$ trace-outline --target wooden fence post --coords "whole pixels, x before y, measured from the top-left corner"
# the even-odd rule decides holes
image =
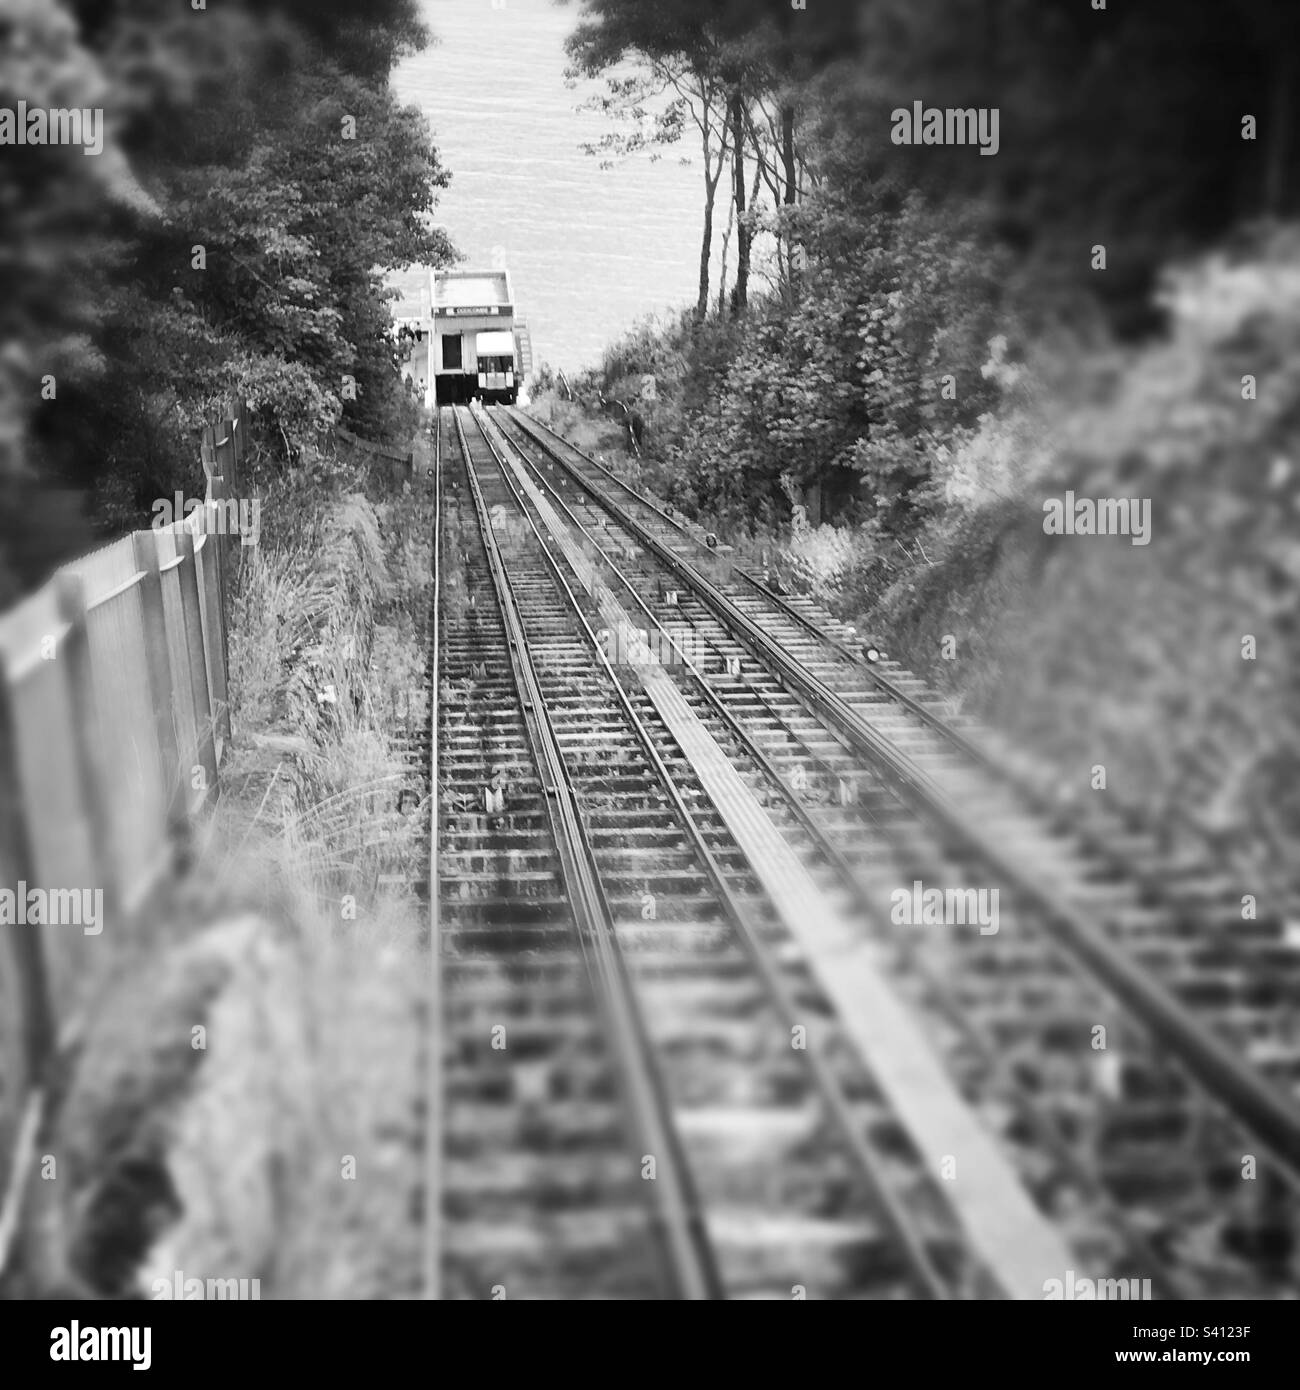
[[[22,1068],[25,1086],[30,1090],[45,1084],[56,1046],[55,1017],[41,931],[39,927],[11,925],[2,930],[9,941],[17,981],[21,1022]],[[15,876],[13,889],[37,876],[24,810],[24,791],[17,756],[18,736],[7,674],[0,656],[0,847],[4,847],[0,859]]]
[[[61,643],[61,662],[66,672],[72,716],[71,734],[98,876],[102,882],[106,916],[118,909],[125,895],[121,879],[125,867],[118,861],[111,828],[109,779],[94,734],[97,725],[95,692],[87,622],[87,604],[84,580],[80,575],[67,571],[56,574],[56,591],[60,616],[69,628]]]
[[[210,619],[206,637],[206,647],[215,722],[223,746],[232,733],[228,687],[229,680],[227,603],[219,581],[217,538],[210,533],[204,537],[202,548],[202,582],[204,586],[206,609]],[[205,506],[205,520],[211,520],[212,509]]]
[[[233,443],[234,484],[237,491],[242,491],[245,485],[245,464],[248,446],[246,415],[247,409],[242,398],[237,398],[231,404],[231,427],[230,431]]]
[[[185,793],[178,732],[175,719],[176,675],[172,668],[165,617],[157,531],[135,531],[132,539],[137,568],[144,574],[140,589],[146,669],[154,714],[169,833],[179,854],[185,856],[189,834],[188,799]]]
[[[213,427],[209,426],[204,428],[201,444],[201,459],[205,475],[207,491],[204,516],[205,528],[212,519],[212,514],[205,509],[208,502],[223,504],[227,493],[226,480],[222,472],[216,444],[217,434]],[[227,557],[223,548],[218,546],[214,548],[221,554],[219,567],[222,595],[227,591]]]
[[[209,612],[217,615],[217,646],[209,647],[214,709],[222,739],[229,737],[230,727],[227,691],[229,665],[227,623],[230,593],[230,559],[214,524],[224,499],[231,494],[220,466],[215,431],[209,427],[204,430],[201,446],[201,456],[209,493],[203,509],[204,530],[208,539],[204,549],[203,579]],[[220,659],[213,658],[214,651]]]
[[[217,431],[209,426],[203,432],[203,442],[199,450],[203,460],[203,472],[207,478],[207,498],[204,504],[203,523],[208,535],[216,535],[221,525],[213,525],[225,512],[225,500],[234,494],[227,478],[221,470],[222,461],[217,448]],[[217,571],[221,578],[221,613],[225,612],[231,586],[231,560],[227,549],[218,536],[213,543],[213,552],[218,556]],[[207,509],[206,502],[216,503],[217,513]]]
[[[225,700],[224,672],[219,672],[220,651],[212,632],[204,627],[200,596],[200,581],[197,537],[187,528],[176,528],[176,535],[181,561],[177,571],[186,631],[187,662],[199,739],[198,754],[206,779],[204,803],[218,791],[216,743],[221,716],[220,706]],[[213,604],[212,589],[217,587],[215,567],[205,563],[204,570],[209,576],[208,604]],[[211,560],[215,552],[212,536],[205,536],[205,559]],[[220,613],[219,596],[216,611]]]
[[[233,501],[237,507],[239,498],[238,465],[235,437],[237,426],[233,420],[227,419],[218,422],[215,433],[214,443],[216,474],[222,481],[221,497],[223,501]],[[223,529],[222,542],[223,555],[229,570],[233,573],[238,543],[235,535],[229,528],[229,509],[224,507],[227,524]]]

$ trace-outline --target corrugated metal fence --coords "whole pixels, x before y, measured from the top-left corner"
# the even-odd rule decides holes
[[[237,523],[240,473],[246,450],[243,406],[234,406],[202,439],[203,503],[169,526],[136,532],[59,569],[47,584],[0,617],[0,1171],[26,1099],[41,1093],[56,1055],[61,1028],[83,1005],[86,979],[86,943],[111,956],[115,939],[181,854],[193,828],[216,800],[219,769],[230,733],[227,681],[226,595],[240,545]],[[102,893],[97,932],[65,921],[33,923],[32,890],[44,916],[60,894],[61,917]]]

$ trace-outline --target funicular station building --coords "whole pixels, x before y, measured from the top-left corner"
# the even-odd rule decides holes
[[[476,398],[489,402],[516,402],[522,379],[532,367],[526,323],[517,319],[509,270],[503,269],[420,271],[416,280],[403,286],[403,297],[393,310],[398,326],[408,329],[413,337],[404,373],[429,406],[468,402]]]

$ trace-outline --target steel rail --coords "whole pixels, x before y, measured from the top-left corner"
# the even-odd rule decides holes
[[[721,1279],[679,1136],[672,1122],[665,1087],[652,1059],[646,1027],[633,994],[615,932],[614,922],[560,744],[548,712],[518,603],[491,524],[458,411],[454,418],[477,520],[506,634],[512,670],[561,866],[561,875],[595,996],[609,1026],[630,1117],[644,1153],[656,1156],[654,1231],[671,1287],[678,1298],[695,1300],[725,1297]]]
[[[989,773],[1026,801],[1029,807],[1055,824],[1060,820],[1061,808],[1053,804],[1042,792],[894,682],[889,676],[815,621],[752,572],[733,565],[733,573],[757,591],[789,618],[866,676],[891,699],[910,712],[980,768]],[[697,547],[703,545],[684,520],[670,514],[660,501],[619,477],[605,464],[575,446],[549,426],[513,407],[510,416],[527,429],[545,432],[650,510]],[[1170,896],[1166,886],[1139,863],[1085,825],[1071,824],[1068,829],[1083,847],[1111,866],[1128,874],[1147,891],[1162,897]],[[1300,1169],[1291,1176],[1300,1185]]]
[[[873,664],[862,660],[850,647],[749,572],[737,569],[736,573],[797,624],[867,676],[890,699],[908,712],[983,772],[990,774],[1023,800],[1030,809],[1052,824],[1062,824],[1081,846],[1111,867],[1128,875],[1148,893],[1164,900],[1173,897],[1167,884],[1120,847],[1108,841],[1086,824],[1063,821],[1062,807],[1054,803],[1041,790],[924,703],[907,692]]]
[[[726,875],[691,816],[688,805],[646,727],[629,700],[569,584],[528,509],[507,464],[483,430],[502,475],[523,516],[538,541],[551,574],[565,595],[612,687],[627,718],[672,803],[682,829],[707,875],[741,946],[752,961],[775,1008],[787,1022],[798,1019],[799,1011],[779,972],[751,927]],[[929,1297],[942,1300],[950,1296],[909,1217],[888,1188],[883,1169],[868,1140],[861,1133],[831,1069],[816,1052],[808,1048],[798,1053],[839,1130],[866,1186],[880,1206],[912,1270]]]
[[[438,869],[441,801],[438,748],[438,729],[440,713],[440,634],[442,607],[442,463],[440,443],[441,409],[435,412],[434,510],[431,619],[429,721],[430,749],[430,822],[428,872],[429,969],[425,1097],[426,1103],[424,1249],[424,1287],[426,1300],[439,1300],[442,1295],[442,1221],[443,1067],[442,1030],[443,989]]]
[[[571,509],[549,478],[534,468],[537,483],[570,524],[585,537],[630,596],[635,605],[672,646],[707,703],[777,791],[818,852],[869,919],[880,912],[860,874],[788,784],[765,750],[756,742],[674,637],[646,604],[637,587],[591,531]],[[1105,1208],[1116,1229],[1121,1232],[1131,1251],[1143,1260],[1143,1267],[1155,1270],[1157,1282],[1170,1298],[1185,1299],[1192,1295],[1188,1286],[1171,1272],[1105,1187],[1103,1180],[1086,1169],[1058,1127],[1041,1114],[1022,1084],[1011,1080],[1013,1099],[1053,1156],[1080,1186]],[[904,955],[939,1001],[945,1016],[960,1029],[995,1073],[999,1068],[996,1046],[983,1029],[967,1018],[939,974],[923,960],[911,941],[904,937]]]
[[[1127,876],[1149,896],[1172,911],[1178,911],[1179,896],[1163,878],[1087,824],[1063,819],[1063,810],[1040,789],[901,687],[872,663],[864,662],[851,648],[748,571],[734,571],[797,624],[867,676],[891,700],[906,710],[977,768],[995,778],[1032,811],[1049,824],[1062,827],[1082,848],[1104,863],[1111,870]],[[1280,1176],[1293,1191],[1300,1192],[1300,1164],[1284,1162]],[[1184,815],[1177,818],[1205,843],[1204,835]]]
[[[877,767],[905,803],[931,816],[1042,912],[1047,929],[1160,1039],[1193,1077],[1273,1153],[1293,1178],[1300,1177],[1300,1111],[1236,1056],[1160,984],[1153,981],[1088,918],[1021,871],[982,831],[975,829],[926,774],[890,745],[846,701],[787,652],[714,583],[606,495],[537,434],[531,434],[537,446],[682,580],[762,662],[808,701],[813,710],[832,723]]]

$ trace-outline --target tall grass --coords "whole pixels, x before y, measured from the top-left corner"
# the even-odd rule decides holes
[[[261,543],[244,552],[233,599],[230,644],[233,741],[222,771],[223,794],[200,864],[168,910],[207,924],[182,934],[159,931],[159,949],[131,976],[115,982],[90,1030],[57,1139],[71,1167],[59,1203],[81,1291],[123,1295],[172,1276],[261,1279],[261,1297],[372,1297],[413,1290],[418,1250],[408,1202],[417,1180],[423,912],[406,885],[383,880],[423,863],[425,807],[399,814],[396,791],[408,777],[401,736],[428,719],[423,682],[432,507],[422,492],[327,495],[318,484],[277,481],[264,501]]]

